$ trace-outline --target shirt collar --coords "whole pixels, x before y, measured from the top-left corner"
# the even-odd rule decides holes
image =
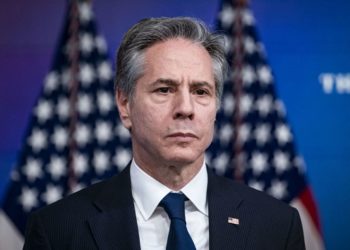
[[[185,186],[181,189],[181,193],[182,191],[186,196],[200,212],[208,216],[207,192],[208,178],[207,169],[205,163],[205,162],[204,162],[200,170],[194,178]]]
[[[133,158],[131,165],[130,172],[132,190],[133,198],[137,206],[145,220],[149,219],[157,207],[160,202],[168,193],[173,191],[161,183],[156,180],[141,169],[136,163]],[[204,162],[202,167],[195,177],[184,187],[179,191],[184,193],[187,197],[200,212],[208,216],[207,193],[207,185],[208,181],[207,170]]]

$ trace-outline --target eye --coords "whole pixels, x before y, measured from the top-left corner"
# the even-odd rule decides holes
[[[199,96],[208,95],[209,93],[207,90],[203,89],[196,89],[194,92],[194,94],[199,95]]]
[[[163,93],[161,94],[166,94],[171,92],[171,89],[168,87],[161,87],[157,89],[156,88],[156,92]]]

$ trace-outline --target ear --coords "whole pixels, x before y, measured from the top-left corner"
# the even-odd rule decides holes
[[[117,89],[116,94],[116,104],[118,108],[120,118],[124,126],[125,127],[129,130],[131,129],[132,125],[132,123],[130,117],[130,101],[127,95],[124,93],[119,89]]]

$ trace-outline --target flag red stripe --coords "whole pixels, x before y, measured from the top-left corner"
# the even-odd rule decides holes
[[[309,213],[310,217],[311,217],[313,222],[315,226],[319,232],[322,237],[322,234],[321,225],[319,217],[318,212],[314,198],[311,191],[310,187],[307,187],[300,195],[299,197],[301,201],[302,202]]]

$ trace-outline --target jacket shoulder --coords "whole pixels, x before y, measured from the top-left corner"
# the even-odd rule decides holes
[[[227,228],[224,230],[229,230],[232,234],[236,232],[233,227],[229,227],[227,222],[223,220],[231,217],[235,218],[239,218],[239,227],[245,232],[244,237],[249,238],[246,242],[246,249],[305,249],[304,245],[303,232],[300,217],[298,211],[285,202],[278,200],[271,196],[261,191],[256,190],[242,183],[236,182],[227,178],[209,174],[208,196],[210,200],[209,206],[212,210],[208,209],[210,214],[215,216],[212,222],[216,229],[221,228]],[[227,245],[223,245],[220,249],[231,249]],[[222,238],[222,235],[217,235],[216,238]],[[232,242],[228,238],[227,242]],[[211,230],[215,234],[215,230]],[[217,244],[221,244],[218,240]]]
[[[130,186],[129,172],[127,168],[126,170],[106,180],[94,184],[81,190],[71,194],[45,207],[33,212],[33,215],[39,216],[43,221],[47,220],[52,223],[67,220],[79,221],[95,214],[101,210],[100,203],[103,208],[109,208],[117,206],[127,199],[133,199],[127,196],[130,195],[127,191]]]
[[[296,212],[296,209],[292,207],[288,204],[282,201],[277,199],[266,193],[255,189],[246,185],[246,184],[232,180],[228,178],[220,176],[217,176],[213,174],[212,179],[214,179],[213,183],[216,187],[217,192],[223,193],[227,197],[237,197],[241,202],[240,206],[247,206],[258,209],[260,211],[266,214],[277,214],[284,213],[288,214]]]

